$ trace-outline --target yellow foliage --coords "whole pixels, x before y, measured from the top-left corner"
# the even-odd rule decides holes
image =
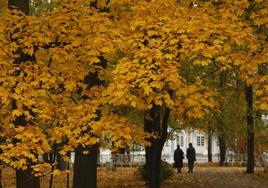
[[[54,0],[56,8],[48,12],[43,12],[41,16],[28,16],[2,7],[4,1],[0,1],[0,121],[1,138],[5,141],[0,143],[0,159],[16,169],[25,169],[30,164],[38,165],[38,157],[49,151],[52,144],[64,144],[60,153],[69,161],[67,155],[79,146],[86,148],[94,144],[107,145],[117,149],[124,147],[131,147],[135,144],[148,144],[147,140],[151,135],[144,134],[142,129],[131,123],[124,116],[111,112],[112,107],[128,106],[145,112],[156,105],[171,109],[179,117],[186,115],[191,118],[202,118],[206,109],[216,109],[218,104],[214,99],[218,92],[210,88],[197,77],[191,82],[183,77],[183,63],[188,62],[195,66],[205,69],[211,66],[219,66],[219,70],[238,70],[238,76],[248,84],[256,86],[258,99],[256,106],[262,109],[267,109],[267,78],[258,74],[258,66],[268,62],[267,42],[262,34],[257,34],[253,26],[268,27],[267,1],[255,1],[256,7],[246,21],[243,15],[250,5],[249,0],[227,0],[216,3],[212,1],[198,1],[198,7],[189,7],[186,1],[177,3],[173,0],[128,0],[98,1],[97,8],[88,6],[89,1]],[[13,123],[21,117],[25,119],[25,123]],[[107,60],[109,69],[104,69],[103,59]],[[91,79],[84,83],[88,75],[94,75],[95,80]],[[97,79],[102,82],[105,78],[105,84],[95,84]],[[35,166],[36,173],[42,171],[40,166]],[[99,11],[99,9],[109,8],[109,12]]]

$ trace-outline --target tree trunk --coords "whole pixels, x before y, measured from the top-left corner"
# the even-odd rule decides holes
[[[50,157],[51,157],[50,160],[50,164],[52,165],[50,178],[49,183],[49,188],[53,188],[53,183],[54,175],[53,173],[55,168],[55,164],[54,164],[58,155],[57,148],[57,144],[54,144],[53,147],[53,152],[51,152]]]
[[[146,155],[146,169],[147,177],[149,188],[160,188],[160,170],[161,154],[162,150],[161,145],[161,139],[159,138],[154,138],[149,140],[151,143],[151,145],[146,147],[145,149]],[[156,135],[160,136],[160,107],[155,105],[154,105],[152,109],[149,111],[148,116],[150,117],[145,117],[144,124],[144,128],[145,132],[152,133],[156,134]]]
[[[24,170],[16,170],[16,184],[17,188],[40,188],[40,182],[39,178],[34,176],[30,167],[28,169]],[[24,14],[29,15],[30,13],[29,4],[29,0],[8,0],[8,5],[10,9],[16,8],[22,11]],[[16,62],[13,63],[21,63],[27,60],[28,59],[32,59],[32,57],[22,53],[20,53],[20,59],[18,60],[19,62],[14,61]],[[19,122],[25,122],[25,117],[21,116],[22,117],[18,117],[14,122],[15,125],[23,125]]]
[[[97,188],[97,165],[98,145],[93,145],[88,148],[89,154],[84,154],[83,151],[85,151],[82,147],[78,147],[75,151],[75,158],[74,169],[73,184],[73,188]]]
[[[57,169],[61,170],[63,170],[61,171],[66,170],[67,166],[67,162],[64,161],[62,156],[59,154],[57,154]]]
[[[11,7],[11,9],[16,7],[24,13],[24,14],[29,15],[30,13],[29,4],[29,0],[8,0],[8,5],[10,9]]]
[[[226,142],[225,138],[224,121],[224,109],[222,108],[223,102],[220,107],[221,111],[220,116],[217,120],[218,122],[218,136],[219,142],[220,156],[220,160],[219,165],[222,166],[224,165],[226,152]],[[227,75],[227,73],[226,72],[222,72],[219,76],[220,84],[220,88],[224,89],[224,85]],[[223,96],[225,95],[224,91],[220,94]]]
[[[35,165],[31,162],[29,162],[26,170],[20,170],[16,169],[16,187],[19,188],[40,188],[40,182],[39,177],[35,177],[31,168],[32,165]],[[14,122],[15,125],[22,125],[26,126],[25,123],[25,118],[22,118],[20,115],[19,118],[18,116]]]
[[[252,86],[247,86],[249,87],[246,87],[245,91],[247,103],[247,153],[248,157],[247,166],[247,173],[249,174],[253,174],[254,172],[254,126],[253,107],[253,90]]]
[[[146,170],[148,181],[149,188],[160,188],[160,183],[161,185],[160,178],[160,172],[161,154],[162,150],[161,146],[161,142],[160,139],[156,139],[153,141],[152,142],[150,147],[146,147]]]
[[[19,188],[40,188],[40,182],[39,177],[34,177],[32,173],[32,170],[30,169],[26,169],[28,170],[16,170],[16,187]]]
[[[164,144],[166,140],[167,134],[167,123],[169,115],[169,109],[166,109],[164,113],[163,117],[161,117],[161,111],[160,106],[154,105],[153,104],[153,108],[146,114],[144,121],[144,128],[145,132],[150,133],[155,133],[153,134],[160,136],[157,138],[153,138],[149,139],[151,145],[146,147],[145,149],[146,155],[146,171],[148,184],[149,188],[160,188],[161,180],[160,170],[161,160],[161,155]]]
[[[220,166],[223,166],[225,161],[226,150],[226,146],[225,137],[223,133],[222,132],[219,136],[219,141],[220,155],[220,163],[219,161]]]
[[[67,171],[68,171],[66,175],[66,188],[69,188],[70,186],[70,175],[69,171],[70,169],[70,162],[68,162],[67,165]]]
[[[97,144],[88,147],[87,151],[89,151],[89,154],[83,154],[83,149],[80,145],[75,151],[74,173],[73,175],[73,188],[96,188],[97,186],[97,165],[99,145]],[[95,86],[100,86],[105,84],[105,82],[99,78],[99,72],[97,71],[93,73],[89,73],[84,79],[84,83],[87,84],[88,88],[89,89]],[[105,58],[103,57],[99,57],[100,61],[98,65],[105,69],[107,68],[107,62]],[[100,119],[101,115],[101,111],[97,110],[99,111],[96,112],[97,116],[94,121],[98,121]],[[82,96],[85,100],[88,96]]]
[[[212,133],[210,127],[208,127],[208,162],[212,162]]]
[[[1,161],[0,164],[0,188],[2,188],[2,170]]]

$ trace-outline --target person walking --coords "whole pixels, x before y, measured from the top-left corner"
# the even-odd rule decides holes
[[[192,143],[189,143],[189,147],[187,149],[187,156],[186,154],[188,161],[188,173],[193,173],[194,162],[196,161],[196,153],[194,147],[193,148]]]
[[[181,170],[183,166],[184,152],[180,149],[180,145],[177,145],[177,148],[174,153],[174,158],[175,164],[174,162],[174,167],[177,168],[177,173],[181,173]]]

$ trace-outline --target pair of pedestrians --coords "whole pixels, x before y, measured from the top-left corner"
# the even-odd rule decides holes
[[[186,156],[188,160],[188,173],[193,173],[194,162],[196,161],[196,155],[194,147],[193,148],[192,143],[189,143],[189,147],[187,148],[187,152]],[[183,166],[184,152],[181,150],[179,145],[178,144],[177,148],[174,153],[174,158],[175,164],[174,162],[174,167],[177,168],[177,172],[180,173]]]

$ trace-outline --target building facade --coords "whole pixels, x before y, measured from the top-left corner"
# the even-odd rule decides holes
[[[208,135],[204,132],[199,130],[193,129],[185,129],[180,131],[179,131],[177,135],[177,138],[172,140],[167,140],[164,146],[162,153],[163,157],[167,162],[172,163],[173,161],[173,154],[177,147],[177,145],[180,145],[180,147],[183,151],[185,155],[185,159],[186,157],[186,151],[189,145],[191,142],[196,151],[197,161],[198,162],[206,162],[208,161],[207,157],[208,153]],[[213,158],[214,161],[218,161],[219,149],[218,141],[217,137],[213,135],[211,141],[211,150]]]
[[[173,158],[174,152],[176,149],[178,144],[179,144],[185,155],[184,163],[185,162],[186,163],[187,162],[186,157],[186,151],[190,142],[192,144],[196,151],[196,155],[197,161],[198,163],[207,162],[208,160],[208,138],[206,133],[205,132],[193,129],[185,129],[180,131],[177,134],[176,139],[171,140],[171,139],[167,140],[164,146],[162,153],[162,160],[163,160],[171,164],[174,162]],[[125,157],[127,161],[133,164],[144,164],[145,162],[145,153],[144,149],[140,146],[137,146],[135,150],[135,151],[130,152],[130,156],[122,156],[118,157],[123,159]],[[218,155],[219,157],[219,148],[217,138],[218,137],[212,136],[211,143],[211,147],[213,160],[214,162],[218,162],[219,160]],[[102,164],[109,162],[112,160],[112,156],[110,150],[101,150],[100,155],[100,161],[98,161]],[[121,164],[124,163],[123,161]]]

